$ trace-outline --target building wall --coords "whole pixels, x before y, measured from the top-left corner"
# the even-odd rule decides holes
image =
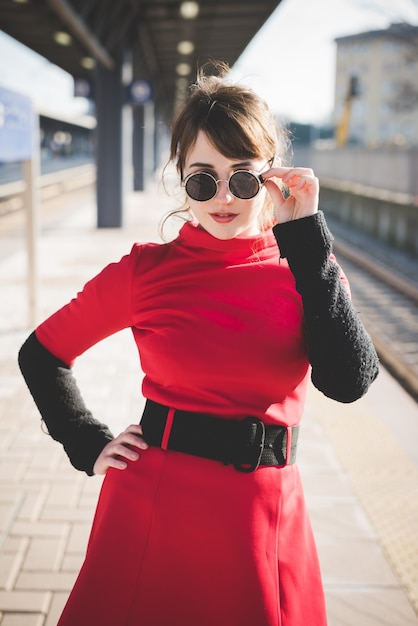
[[[412,203],[416,205],[418,213],[418,149],[381,148],[376,150],[371,150],[361,146],[347,146],[337,149],[316,149],[311,146],[298,146],[294,145],[293,163],[297,165],[312,168],[321,181],[326,180],[338,181],[341,188],[345,185],[369,188],[370,195],[396,195],[406,203]]]
[[[416,41],[413,47],[391,34],[391,30],[363,33],[337,39],[337,53],[335,91],[335,123],[338,124],[342,117],[351,77],[358,78],[358,94],[351,100],[349,132],[350,141],[373,148],[384,145],[418,146],[418,28],[411,30],[410,41]],[[398,101],[398,83],[406,81],[417,91],[415,106],[411,111],[398,111],[393,107]],[[416,50],[411,55],[411,49]]]
[[[331,215],[339,221],[366,233],[386,243],[395,248],[403,251],[418,259],[418,211],[416,206],[397,202],[390,199],[372,197],[363,193],[347,189],[346,190],[335,188],[332,183],[325,182],[321,185],[320,206],[327,215]]]

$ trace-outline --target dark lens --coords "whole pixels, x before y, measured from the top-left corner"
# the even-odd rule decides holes
[[[229,187],[232,194],[241,199],[250,199],[256,196],[260,188],[259,179],[255,175],[248,171],[237,171],[229,178]]]
[[[215,196],[217,189],[217,184],[213,177],[206,173],[196,173],[189,177],[185,185],[185,189],[190,198],[197,201],[206,201]]]

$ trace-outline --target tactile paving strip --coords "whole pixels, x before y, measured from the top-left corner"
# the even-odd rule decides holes
[[[314,405],[319,408],[316,416],[332,444],[333,448],[374,528],[389,561],[401,584],[404,588],[413,607],[418,613],[418,467],[408,456],[364,400],[357,401],[355,415],[349,405],[332,402],[313,389],[311,394],[317,394]]]

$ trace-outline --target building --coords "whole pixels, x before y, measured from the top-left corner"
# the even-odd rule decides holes
[[[370,31],[342,37],[336,39],[337,49],[334,114],[335,118],[337,144],[342,145],[348,142],[364,145],[370,148],[376,148],[382,146],[418,147],[418,27],[403,23],[397,23],[384,30]]]

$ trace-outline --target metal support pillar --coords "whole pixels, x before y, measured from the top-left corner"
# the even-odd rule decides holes
[[[98,228],[112,227],[117,228],[122,226],[123,205],[122,180],[122,61],[119,61],[113,70],[104,69],[99,63],[96,69],[95,86],[97,129],[96,162],[97,166],[97,224]]]
[[[134,188],[137,192],[145,189],[148,181],[151,179],[154,171],[154,106],[152,102],[135,106],[133,110],[133,146]]]
[[[139,105],[133,108],[133,145],[132,149],[134,182],[134,191],[143,191],[145,188],[144,155],[145,149],[145,132],[144,128],[145,122],[145,109],[144,105]]]

